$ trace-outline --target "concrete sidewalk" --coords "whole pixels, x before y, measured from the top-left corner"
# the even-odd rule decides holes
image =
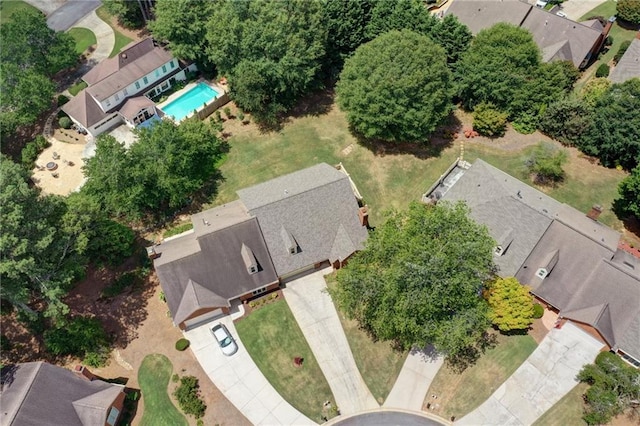
[[[248,420],[255,425],[315,425],[315,423],[298,411],[282,398],[266,379],[254,362],[239,338],[231,317],[227,316],[219,320],[208,323],[183,333],[190,342],[190,347],[203,369],[215,385],[233,405],[237,407]],[[226,325],[229,331],[236,340],[238,347],[237,353],[231,356],[223,355],[210,331],[210,327],[217,323],[222,323]]]
[[[533,423],[577,384],[575,377],[583,365],[593,362],[604,345],[571,323],[565,323],[561,329],[553,329],[524,363],[482,405],[455,424],[466,425],[529,425]]]
[[[413,350],[409,354],[397,379],[390,393],[382,406],[388,408],[397,408],[416,411],[421,411],[426,394],[434,377],[444,362],[444,358],[434,353],[430,348],[423,351]]]
[[[105,22],[99,18],[94,10],[75,23],[74,27],[85,28],[90,30],[95,34],[97,42],[97,47],[88,60],[94,65],[109,57],[115,45],[115,35],[113,29]]]
[[[303,277],[288,283],[283,292],[286,300],[331,388],[340,412],[347,415],[380,407],[364,382],[356,365],[338,315],[331,299],[326,290],[326,285],[323,275],[332,270],[326,269]]]

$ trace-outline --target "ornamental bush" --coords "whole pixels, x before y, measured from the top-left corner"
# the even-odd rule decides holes
[[[182,338],[178,340],[175,345],[176,350],[180,351],[184,351],[185,350],[189,347],[190,343],[190,342],[188,339]]]
[[[182,410],[186,414],[192,415],[197,419],[203,417],[206,409],[206,405],[201,398],[199,392],[199,386],[198,379],[193,376],[185,376],[180,379],[181,384],[175,389],[174,394]]]
[[[59,126],[65,129],[70,129],[72,124],[72,123],[69,117],[64,116],[59,119]]]
[[[544,314],[544,307],[541,305],[536,303],[533,307],[533,318],[536,319],[542,318],[542,317]]]
[[[551,143],[543,142],[539,142],[533,150],[524,163],[528,168],[530,173],[534,175],[534,182],[541,184],[560,182],[564,179],[565,173],[562,166],[568,161],[568,156],[566,151],[558,148]]]
[[[617,17],[625,21],[629,22],[633,24],[640,24],[640,0],[619,0],[616,5]]]
[[[500,137],[504,135],[506,128],[508,114],[500,111],[492,104],[483,102],[476,106],[473,113],[473,129],[483,136],[496,137]]]
[[[599,65],[597,69],[595,74],[597,78],[608,77],[610,70],[610,69],[609,65],[603,63]]]

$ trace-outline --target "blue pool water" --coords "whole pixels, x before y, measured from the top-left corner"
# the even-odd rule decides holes
[[[176,99],[161,108],[165,114],[173,117],[175,121],[180,121],[195,110],[219,96],[219,93],[205,83],[198,83],[197,85]]]

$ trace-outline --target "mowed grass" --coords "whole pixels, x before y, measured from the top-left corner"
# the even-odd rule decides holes
[[[340,319],[352,353],[358,368],[367,386],[379,404],[383,404],[393,387],[409,352],[400,352],[393,349],[388,341],[374,341],[366,332],[359,328],[357,321],[348,319],[336,306]],[[336,274],[334,273],[325,277],[328,287],[331,288],[337,285]]]
[[[84,28],[72,28],[67,31],[74,39],[76,43],[75,51],[79,55],[85,52],[89,47],[97,44],[96,36],[91,30]]]
[[[323,403],[329,399],[335,406],[335,400],[328,384],[316,360],[287,304],[283,299],[255,310],[247,317],[236,323],[236,327],[241,340],[254,361],[267,379],[280,395],[295,408],[316,422],[321,422]],[[294,366],[293,359],[300,356],[304,359],[302,367]]]
[[[36,8],[23,1],[19,0],[0,0],[0,25],[10,21],[13,14],[20,10],[25,10],[29,9],[33,10],[37,10]]]
[[[436,156],[416,155],[409,153],[376,154],[360,144],[350,133],[343,113],[334,104],[326,114],[293,118],[278,132],[261,133],[254,124],[243,126],[236,119],[225,122],[225,131],[232,134],[229,140],[230,151],[220,169],[224,177],[217,195],[211,202],[211,206],[218,205],[237,199],[236,190],[252,185],[323,162],[334,165],[342,161],[370,208],[370,223],[375,226],[384,220],[383,212],[389,209],[405,209],[411,201],[420,199],[422,195],[460,154],[460,140],[456,140]],[[594,204],[601,204],[605,211],[600,219],[606,224],[620,229],[622,225],[610,210],[612,200],[617,196],[617,185],[626,176],[625,172],[598,166],[579,156],[577,150],[571,149],[570,161],[565,167],[567,177],[563,183],[554,188],[538,188],[553,197],[585,212]],[[527,148],[503,149],[471,140],[465,140],[465,160],[472,161],[479,158],[524,181],[530,182],[523,166]],[[531,140],[531,135],[521,136],[510,130],[504,138],[495,141],[496,147],[506,141]]]
[[[590,385],[584,383],[580,383],[567,394],[540,417],[532,426],[564,426],[568,425],[577,426],[587,425],[582,419],[584,405],[582,397]]]
[[[112,25],[111,22],[112,17],[105,8],[104,6],[100,6],[96,11],[97,16],[111,26],[114,32],[115,36],[115,44],[113,49],[109,57],[112,57],[119,53],[121,49],[132,41],[132,39],[119,32],[117,28]]]
[[[528,357],[538,345],[530,335],[518,335],[508,336],[497,334],[497,345],[493,348],[487,350],[474,365],[470,366],[461,373],[457,373],[445,363],[436,375],[428,391],[424,403],[439,404],[439,407],[431,412],[445,418],[455,417],[459,419],[481,405]],[[430,395],[436,395],[437,399],[432,399]]]
[[[140,422],[140,426],[171,426],[188,425],[187,420],[173,404],[168,395],[168,386],[172,370],[172,364],[166,356],[158,354],[152,354],[146,356],[143,360],[138,372],[138,380],[144,402],[144,409],[143,416]]]
[[[68,88],[69,92],[72,96],[76,96],[81,90],[87,87],[87,83],[83,81],[80,81],[80,82]]]

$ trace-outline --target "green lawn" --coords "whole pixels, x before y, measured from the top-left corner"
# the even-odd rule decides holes
[[[79,55],[83,53],[91,46],[97,44],[96,36],[91,30],[84,28],[72,28],[67,31],[74,39],[76,43],[76,53]]]
[[[107,11],[104,6],[100,6],[96,11],[96,13],[100,19],[101,19],[111,26],[114,32],[115,36],[115,44],[113,49],[109,57],[115,56],[121,49],[132,41],[131,39],[120,32],[111,23],[111,15]]]
[[[189,221],[174,226],[169,228],[165,231],[164,230],[163,238],[169,238],[169,237],[177,235],[187,231],[191,229],[193,229],[193,222]]]
[[[369,335],[358,327],[357,321],[348,319],[338,310],[339,316],[357,366],[368,388],[379,403],[383,403],[394,385],[409,352],[400,352],[393,350],[389,342],[383,341],[374,342]],[[335,273],[325,277],[327,284],[330,288],[336,285]]]
[[[455,417],[459,419],[479,406],[524,362],[537,346],[533,338],[528,335],[521,335],[505,336],[497,333],[498,345],[486,351],[475,364],[458,374],[445,364],[436,375],[427,393],[426,403],[434,403],[430,396],[435,394],[438,398],[435,402],[440,405],[433,413],[445,418]]]
[[[3,24],[11,20],[11,15],[17,11],[26,9],[37,10],[36,8],[23,1],[19,0],[0,0],[0,24]]]
[[[239,321],[236,325],[237,330],[241,339],[247,350],[263,374],[280,395],[294,407],[314,421],[321,422],[323,403],[328,400],[336,403],[327,382],[285,300],[280,300],[255,310],[247,317]],[[304,361],[302,367],[295,367],[292,360],[296,357],[302,357]]]
[[[458,140],[436,156],[429,156],[421,152],[378,155],[359,144],[350,133],[343,113],[334,106],[327,114],[291,119],[280,132],[260,133],[253,124],[246,126],[239,125],[235,119],[225,122],[225,131],[230,132],[230,151],[221,167],[225,181],[221,183],[217,197],[213,199],[211,205],[218,205],[237,199],[236,190],[322,162],[333,164],[342,162],[350,174],[370,208],[370,223],[374,226],[383,220],[382,212],[390,208],[403,209],[413,200],[419,200],[421,196],[458,156],[460,151]],[[611,202],[617,194],[617,185],[627,175],[623,172],[597,166],[573,154],[570,163],[565,166],[567,177],[565,183],[553,189],[541,188],[550,195],[585,212],[594,204],[601,204],[605,210],[601,218],[604,223],[620,228],[621,224],[610,211]],[[468,141],[465,145],[465,159],[471,161],[479,157],[510,174],[526,180],[522,164],[525,153],[518,149],[506,151]],[[510,130],[506,138],[525,138]]]
[[[567,425],[580,426],[587,425],[582,419],[583,411],[583,403],[582,396],[586,391],[589,386],[585,383],[581,383],[576,386],[559,401],[540,417],[532,426],[563,426]]]
[[[145,426],[167,426],[188,425],[187,420],[173,404],[169,397],[167,392],[168,385],[172,372],[172,364],[166,356],[158,354],[153,354],[145,356],[138,371],[138,379],[142,396],[144,400],[144,410],[140,425]]]
[[[80,81],[80,82],[72,86],[68,89],[70,93],[72,96],[76,96],[81,90],[87,87],[87,83],[83,81]]]

